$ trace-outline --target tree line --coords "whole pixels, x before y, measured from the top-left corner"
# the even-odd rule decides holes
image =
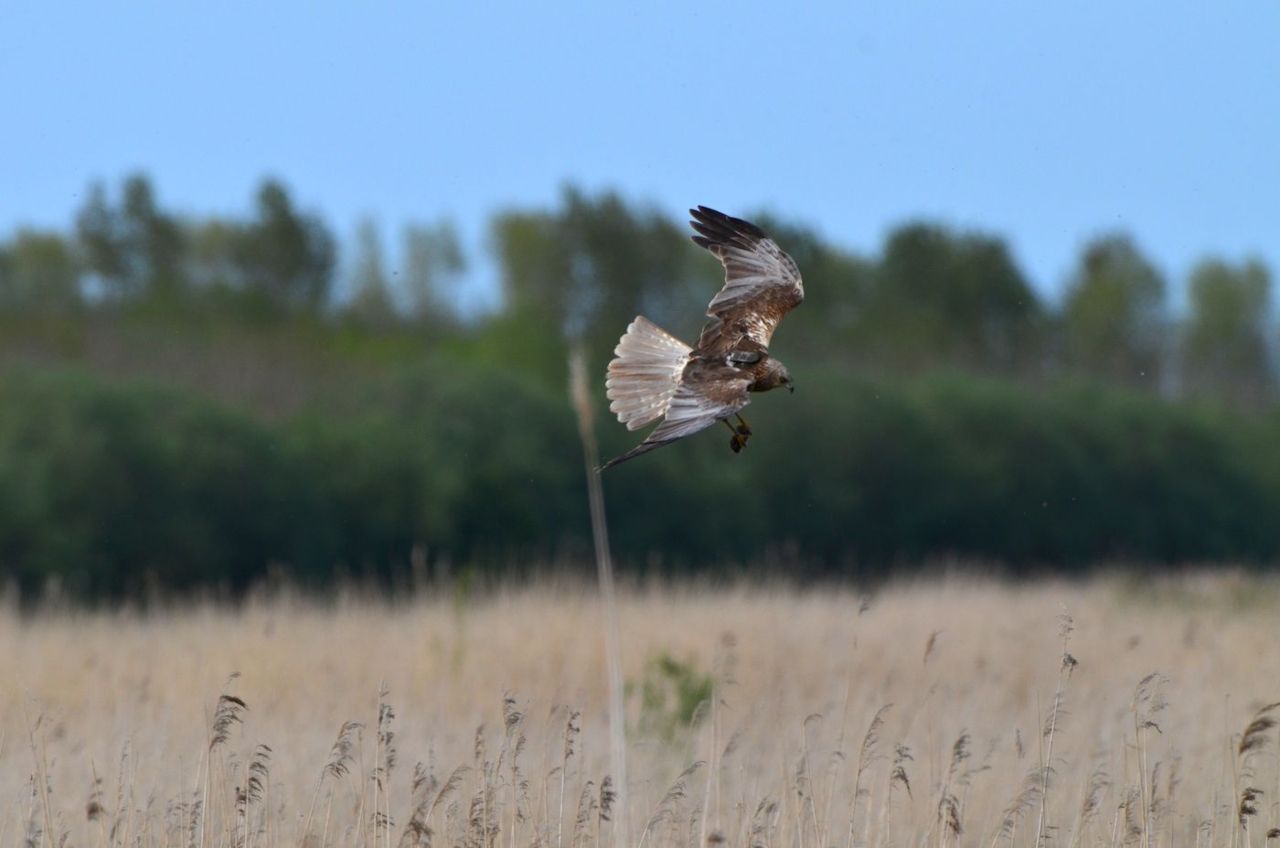
[[[475,336],[494,326],[519,334],[523,325],[552,335],[531,358],[545,376],[559,379],[564,343],[581,338],[602,358],[632,315],[644,313],[683,335],[693,336],[721,274],[715,262],[688,242],[684,224],[609,192],[592,196],[567,188],[556,209],[500,211],[490,221],[491,246],[500,273],[501,297],[497,307],[465,316],[456,307],[469,263],[449,222],[405,227],[393,270],[375,223],[362,220],[350,244],[350,262],[339,263],[339,240],[323,218],[299,208],[287,188],[274,179],[262,182],[244,219],[182,217],[161,207],[149,179],[140,175],[126,178],[115,195],[93,183],[69,233],[20,230],[0,245],[0,312],[62,315],[142,304],[176,307],[222,298],[279,320],[308,316],[361,325],[372,332],[431,327]],[[1187,306],[1181,315],[1170,310],[1171,282],[1125,233],[1104,234],[1085,244],[1057,299],[1050,303],[1031,284],[1001,237],[924,222],[905,223],[889,232],[878,255],[859,255],[799,224],[753,215],[797,259],[816,305],[789,318],[785,346],[805,357],[838,361],[867,373],[917,373],[941,366],[1014,377],[1081,375],[1177,397],[1211,397],[1254,410],[1272,401],[1277,378],[1270,270],[1258,259],[1203,258],[1184,281]]]
[[[433,562],[507,567],[581,556],[588,550],[580,456],[565,390],[567,350],[580,343],[600,374],[625,323],[640,313],[690,340],[723,272],[687,238],[685,223],[614,194],[566,190],[553,208],[497,211],[487,239],[501,287],[497,304],[474,312],[458,307],[474,265],[449,222],[406,226],[390,259],[376,225],[364,221],[348,244],[276,180],[262,182],[241,217],[191,217],[168,211],[143,175],[112,189],[94,184],[67,232],[20,230],[0,244],[0,567],[28,591],[56,578],[85,596],[222,584],[242,589],[274,568],[319,585],[340,574],[403,574],[417,554]],[[893,228],[875,255],[858,254],[797,223],[751,214],[799,262],[810,299],[787,318],[774,343],[798,379],[795,397],[761,399],[749,412],[759,435],[740,458],[707,435],[610,472],[605,479],[618,557],[632,567],[689,568],[768,560],[838,574],[869,574],[957,555],[1018,569],[1090,567],[1100,562],[1273,561],[1280,549],[1270,518],[1280,506],[1280,458],[1270,272],[1260,261],[1205,258],[1186,278],[1186,310],[1171,309],[1171,283],[1128,235],[1106,233],[1084,246],[1058,298],[1043,298],[998,236],[919,221]],[[596,386],[603,449],[619,453],[635,441],[604,412],[603,379]]]

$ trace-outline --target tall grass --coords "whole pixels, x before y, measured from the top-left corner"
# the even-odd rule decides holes
[[[1250,578],[1222,576],[1160,581],[1009,586],[961,579],[890,587],[871,597],[839,588],[619,586],[617,603],[629,767],[624,787],[610,762],[610,695],[603,639],[606,613],[594,588],[567,583],[498,588],[470,599],[461,615],[455,597],[422,597],[392,606],[351,595],[324,605],[280,595],[235,609],[201,606],[150,612],[0,611],[0,846],[468,846],[601,848],[617,840],[623,807],[636,825],[625,844],[797,848],[881,848],[885,846],[1263,846],[1278,834],[1280,652],[1272,648],[1280,585]],[[714,681],[704,706],[650,697],[654,690],[707,676]]]

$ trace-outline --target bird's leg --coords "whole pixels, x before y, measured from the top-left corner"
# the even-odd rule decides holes
[[[736,416],[739,422],[739,427],[734,428],[736,432],[745,438],[751,436],[753,432],[745,418],[739,413],[735,413]]]
[[[747,442],[747,437],[741,434],[739,430],[726,419],[721,419],[733,434],[731,439],[730,446],[732,450],[735,454],[740,452]]]

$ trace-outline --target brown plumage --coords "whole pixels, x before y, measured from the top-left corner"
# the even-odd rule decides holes
[[[769,353],[770,340],[781,319],[804,299],[802,279],[794,261],[755,225],[701,205],[691,211],[694,242],[718,257],[725,268],[725,284],[708,305],[708,318],[695,348],[687,345],[639,315],[623,335],[608,367],[607,394],[618,420],[632,430],[663,419],[641,444],[602,466],[602,470],[702,430],[739,413],[749,403],[749,394],[793,384],[785,367]],[[752,433],[740,415],[731,445],[737,453]]]

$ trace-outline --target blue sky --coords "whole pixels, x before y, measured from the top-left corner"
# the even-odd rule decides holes
[[[344,239],[369,214],[390,238],[404,222],[453,218],[473,251],[484,249],[484,220],[495,208],[552,204],[567,180],[590,189],[616,188],[676,216],[697,202],[740,213],[763,208],[814,226],[831,239],[870,252],[894,223],[921,216],[1004,234],[1039,288],[1057,292],[1083,240],[1106,229],[1128,230],[1176,281],[1203,254],[1259,255],[1280,272],[1280,2],[938,2],[458,3],[27,3],[0,2],[0,235],[20,225],[67,227],[90,179],[116,180],[135,169],[152,174],[164,205],[191,214],[245,212],[255,184],[267,173],[287,180],[302,204],[323,213]],[[493,271],[482,264],[475,276],[483,286]]]

